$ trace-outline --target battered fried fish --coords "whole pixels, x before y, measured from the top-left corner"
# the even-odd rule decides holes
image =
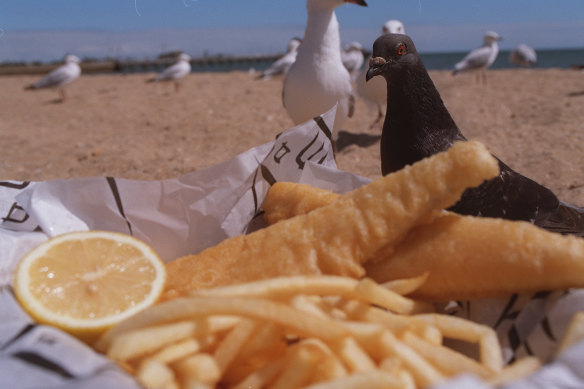
[[[361,265],[381,248],[396,245],[411,228],[417,225],[431,212],[448,207],[457,202],[465,188],[476,186],[499,173],[497,163],[483,145],[477,142],[461,142],[444,152],[418,162],[399,171],[383,177],[340,197],[331,204],[302,215],[285,220],[249,234],[227,239],[216,246],[206,249],[199,254],[182,257],[167,264],[167,289],[164,297],[168,299],[182,295],[191,290],[220,285],[233,284],[285,275],[296,275],[325,274],[361,277],[365,272]]]

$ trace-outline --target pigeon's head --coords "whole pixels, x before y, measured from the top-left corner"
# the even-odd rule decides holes
[[[391,33],[398,34],[405,34],[405,28],[402,22],[398,20],[389,20],[383,25],[382,30],[382,34],[387,34]]]
[[[382,75],[387,79],[393,73],[398,73],[399,69],[404,69],[411,66],[418,66],[418,63],[421,61],[413,42],[409,36],[401,34],[385,34],[376,39],[373,46],[372,58],[370,59],[369,66],[366,76],[368,82],[373,76]]]
[[[324,9],[333,10],[341,5],[346,3],[350,3],[355,4],[361,6],[367,6],[366,0],[307,0],[307,7],[315,9]]]

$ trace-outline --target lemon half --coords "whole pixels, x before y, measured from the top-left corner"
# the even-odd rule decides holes
[[[104,231],[84,231],[68,233],[54,237],[36,247],[21,259],[15,271],[14,288],[16,297],[26,311],[38,322],[58,327],[86,341],[91,341],[103,331],[155,303],[163,291],[166,279],[166,270],[164,264],[156,253],[145,243],[129,235]]]

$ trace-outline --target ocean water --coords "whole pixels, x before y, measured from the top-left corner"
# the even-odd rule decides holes
[[[584,48],[580,49],[540,50],[537,50],[538,62],[533,68],[569,68],[573,66],[580,66],[584,65]],[[261,71],[269,67],[272,61],[266,60],[260,60],[256,61],[236,61],[232,62],[228,61],[220,63],[197,65],[193,65],[193,72],[224,72],[236,70],[248,71],[252,69]],[[427,69],[432,70],[451,70],[457,62],[463,58],[468,52],[441,52],[439,53],[421,53],[422,59]],[[492,68],[496,69],[517,68],[517,66],[509,62],[509,57],[510,51],[501,50]]]

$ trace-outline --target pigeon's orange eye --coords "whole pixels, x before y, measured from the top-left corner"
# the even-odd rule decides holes
[[[401,56],[401,55],[405,54],[406,50],[406,48],[404,44],[400,44],[397,48],[397,54]]]

